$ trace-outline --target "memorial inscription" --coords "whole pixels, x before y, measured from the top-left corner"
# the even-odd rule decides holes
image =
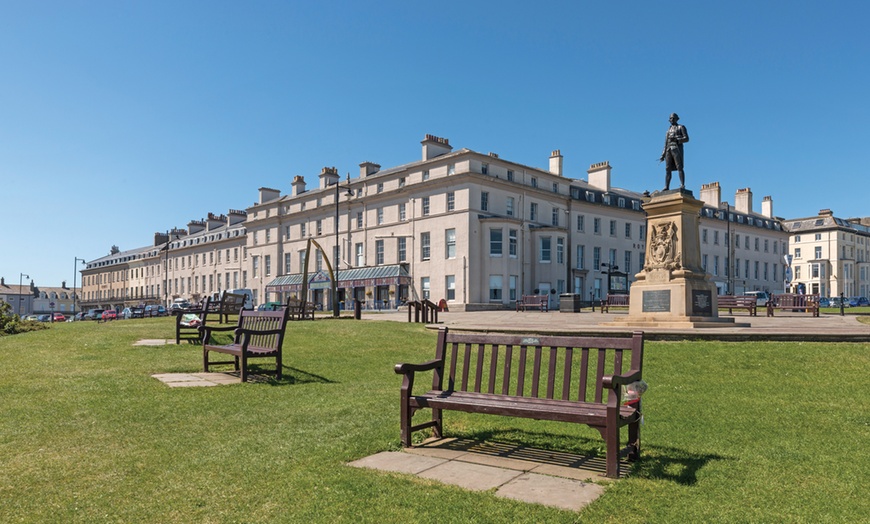
[[[709,290],[692,290],[692,314],[698,316],[713,316],[712,303],[712,292]]]
[[[670,306],[671,292],[670,290],[645,290],[642,294],[642,312],[670,312],[671,310]]]

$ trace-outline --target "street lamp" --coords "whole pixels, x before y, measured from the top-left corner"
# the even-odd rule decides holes
[[[76,312],[76,305],[77,293],[76,289],[77,267],[77,263],[79,262],[83,263],[83,264],[87,262],[84,259],[80,259],[74,256],[74,274],[73,297],[73,320],[75,320]]]
[[[31,276],[21,273],[20,272],[19,287],[18,291],[19,293],[19,317],[23,316],[23,302],[24,298],[21,292],[21,290],[23,283],[23,278],[25,277],[31,280]]]
[[[334,226],[335,230],[335,244],[333,252],[333,265],[334,273],[331,285],[333,309],[333,317],[339,317],[338,289],[337,285],[338,273],[340,261],[339,230],[339,203],[340,189],[345,189],[345,194],[349,196],[353,196],[353,192],[349,186],[341,186],[336,179],[335,188],[335,222]],[[347,181],[349,184],[349,172],[347,175]]]

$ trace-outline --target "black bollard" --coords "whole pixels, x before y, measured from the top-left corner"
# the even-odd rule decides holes
[[[359,300],[355,300],[354,303],[354,319],[359,320],[361,319],[361,303]]]

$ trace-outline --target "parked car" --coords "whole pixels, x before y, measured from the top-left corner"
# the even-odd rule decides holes
[[[73,317],[75,321],[81,321],[86,319],[86,312],[82,311],[77,313],[76,313],[74,317]]]
[[[870,301],[865,297],[861,296],[862,297],[850,297],[848,300],[850,307],[857,307],[866,306],[870,305]]]
[[[104,310],[100,318],[104,321],[113,320],[117,319],[117,315],[116,311],[112,310]]]
[[[37,320],[41,322],[50,322],[51,320],[51,315],[47,314],[41,314],[40,316],[39,314]]]
[[[144,307],[143,316],[150,317],[167,316],[168,314],[164,306],[160,305],[148,305]]]
[[[826,297],[821,297],[819,300],[819,306],[822,307],[830,307],[830,299]]]
[[[22,320],[34,321],[38,321],[39,320],[38,315],[33,314],[31,315],[27,315],[22,318]]]
[[[64,322],[66,321],[66,317],[62,313],[56,312],[54,313],[53,314],[53,322]]]
[[[268,302],[258,306],[257,309],[259,311],[277,311],[283,308],[284,304],[281,302]]]
[[[771,298],[769,293],[765,291],[747,291],[742,294],[756,297],[757,306],[765,306],[770,299]]]
[[[84,319],[91,320],[100,320],[104,309],[90,309],[83,317]]]
[[[840,297],[831,297],[829,300],[829,307],[836,308],[840,308],[841,306],[841,301]],[[842,303],[843,307],[850,307],[849,302],[848,300],[843,300]]]

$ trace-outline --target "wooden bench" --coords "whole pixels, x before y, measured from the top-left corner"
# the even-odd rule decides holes
[[[819,294],[794,294],[789,293],[781,294],[771,295],[771,299],[767,302],[767,317],[774,316],[774,309],[787,310],[800,310],[798,311],[812,313],[812,317],[819,317]]]
[[[275,374],[279,380],[282,375],[282,346],[287,320],[287,309],[277,311],[263,311],[241,310],[237,326],[221,326],[205,325],[201,328],[203,344],[203,368],[206,373],[211,365],[234,364],[235,371],[240,372],[242,382],[246,382],[248,377],[248,363],[250,358],[274,358],[276,367]],[[222,345],[210,344],[212,333],[233,331],[234,337],[232,344]],[[234,356],[233,361],[209,361],[210,351]]]
[[[524,311],[530,308],[535,308],[539,309],[543,312],[548,312],[549,301],[547,295],[522,295],[520,300],[516,301],[516,311]]]
[[[178,309],[171,311],[175,317],[176,339],[176,344],[180,344],[182,340],[187,340],[193,343],[201,343],[201,333],[199,328],[203,325],[210,313],[215,314],[220,304],[206,297],[199,307],[193,308]]]
[[[609,307],[629,307],[629,294],[610,294],[605,299],[601,301],[600,310],[601,313],[609,312]]]
[[[217,322],[225,324],[230,322],[230,316],[236,317],[243,308],[246,296],[242,294],[235,294],[225,292],[219,300],[214,300],[209,297],[205,298],[200,307],[172,311],[176,318],[176,344],[180,344],[181,340],[187,340],[198,344],[201,340],[200,327],[205,325],[211,318],[217,317]]]
[[[585,424],[599,431],[606,443],[606,477],[619,477],[620,427],[628,425],[628,445],[624,450],[632,461],[640,457],[640,400],[632,405],[622,405],[622,386],[642,380],[643,334],[637,331],[630,337],[553,336],[451,333],[443,326],[438,333],[435,359],[421,364],[397,364],[394,372],[403,375],[401,390],[401,442],[406,447],[411,447],[411,432],[431,427],[438,438],[443,437],[443,410],[450,410]],[[424,393],[415,393],[412,389],[418,372],[433,371],[432,388]],[[432,420],[414,425],[413,414],[424,407],[432,410]]]
[[[757,299],[755,296],[745,295],[720,295],[717,297],[718,303],[718,308],[722,309],[727,308],[729,316],[731,314],[733,309],[746,309],[750,316],[757,316]]]
[[[289,320],[313,320],[316,309],[316,304],[307,301],[304,306],[298,298],[290,297],[286,303],[285,308],[288,312],[288,316]]]

